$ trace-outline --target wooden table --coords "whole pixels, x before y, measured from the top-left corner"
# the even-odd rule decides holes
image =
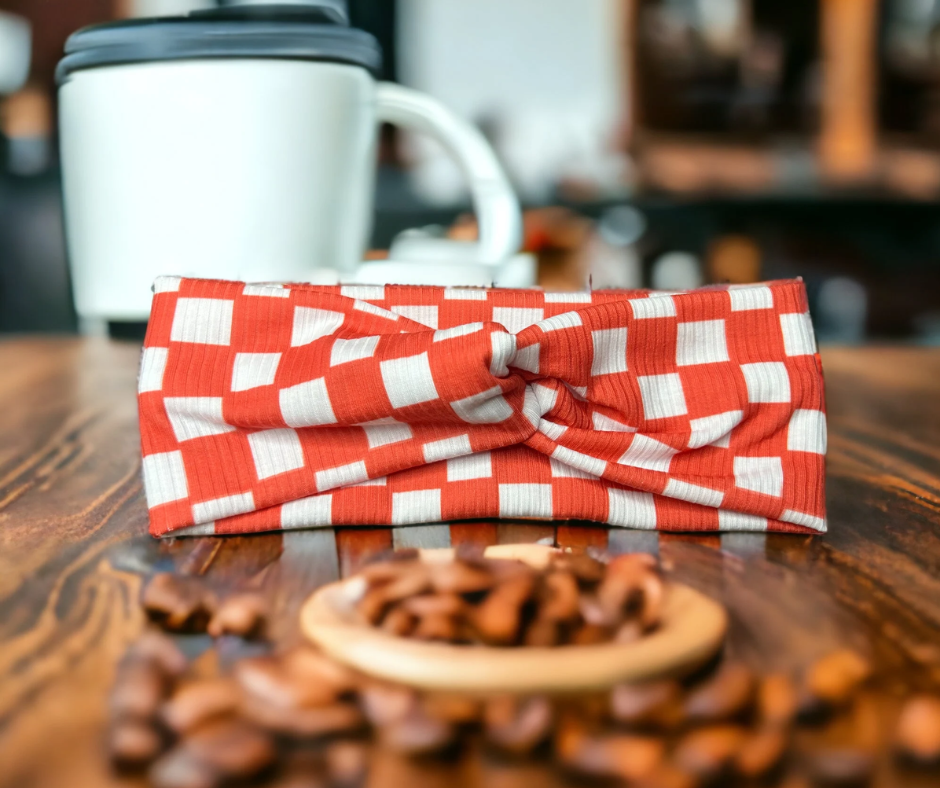
[[[71,339],[13,339],[0,343],[0,785],[21,788],[128,784],[111,777],[101,755],[105,697],[117,659],[144,624],[136,599],[142,576],[158,567],[203,574],[222,586],[256,576],[271,593],[278,612],[275,638],[284,643],[297,638],[293,612],[312,588],[352,571],[368,555],[395,545],[441,546],[466,541],[501,543],[553,539],[560,545],[600,545],[615,553],[638,550],[658,553],[672,576],[724,601],[733,615],[728,651],[754,665],[796,668],[834,645],[849,643],[872,655],[880,671],[879,692],[889,706],[901,690],[940,688],[940,351],[908,348],[831,349],[823,354],[829,399],[829,535],[815,537],[751,534],[669,535],[583,525],[509,522],[307,531],[286,534],[154,541],[147,534],[147,516],[141,485],[134,391],[139,351],[135,345]],[[518,765],[502,785],[526,785],[542,778]],[[454,786],[453,776],[442,773],[425,784]],[[185,645],[196,652],[206,646],[205,639],[193,638]]]

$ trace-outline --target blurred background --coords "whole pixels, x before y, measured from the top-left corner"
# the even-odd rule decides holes
[[[349,0],[351,22],[377,36],[385,52],[385,78],[425,91],[479,125],[501,158],[526,209],[526,248],[538,257],[540,285],[553,290],[580,289],[589,279],[596,286],[687,288],[714,282],[740,283],[795,276],[805,277],[820,340],[845,343],[892,340],[940,345],[940,0]],[[215,5],[214,0],[0,0],[0,332],[75,332],[63,228],[57,157],[55,71],[66,37],[79,27],[112,19],[178,14]],[[403,229],[434,224],[453,237],[473,237],[468,195],[457,169],[434,143],[386,128],[382,132],[372,255],[378,256]]]

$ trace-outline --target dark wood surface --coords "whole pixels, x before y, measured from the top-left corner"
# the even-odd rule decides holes
[[[204,575],[221,587],[252,580],[268,592],[277,611],[275,635],[283,643],[298,638],[294,613],[305,596],[320,584],[353,571],[366,556],[392,546],[533,541],[548,538],[562,545],[599,545],[615,553],[638,550],[659,553],[670,575],[724,601],[733,616],[727,651],[759,667],[797,668],[834,645],[850,644],[871,655],[879,670],[877,693],[887,707],[904,691],[940,688],[940,351],[908,348],[831,349],[823,353],[829,403],[829,534],[817,537],[751,534],[669,535],[577,524],[497,522],[393,528],[323,529],[284,534],[157,541],[150,539],[141,484],[135,396],[138,348],[131,344],[64,339],[13,339],[0,343],[0,785],[21,788],[124,785],[109,773],[101,753],[105,697],[117,659],[144,625],[136,600],[142,577],[159,567]],[[538,782],[543,776],[519,764],[484,779],[509,786]],[[454,772],[425,774],[421,784],[454,785]],[[382,768],[390,784],[413,779],[389,763]],[[195,653],[206,646],[205,639],[191,638],[185,645]]]

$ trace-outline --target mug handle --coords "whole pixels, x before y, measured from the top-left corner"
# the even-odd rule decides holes
[[[379,82],[376,95],[378,120],[425,133],[438,141],[456,160],[469,182],[479,227],[476,261],[487,264],[501,263],[518,252],[522,241],[522,217],[519,203],[506,175],[487,141],[477,129],[457,116],[438,101],[422,93],[388,82]],[[453,242],[462,246],[464,242]]]

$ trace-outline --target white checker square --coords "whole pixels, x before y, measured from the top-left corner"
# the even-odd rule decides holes
[[[249,390],[254,388],[273,384],[281,357],[281,353],[237,353],[233,365],[231,385],[231,392],[239,392]]]
[[[827,434],[826,415],[820,411],[808,409],[796,409],[791,417],[788,428],[787,446],[788,450],[814,453],[824,455],[827,448]]]
[[[499,484],[499,495],[500,517],[544,518],[549,519],[553,517],[552,484],[525,484]]]
[[[761,362],[741,365],[748,391],[748,402],[753,403],[789,403],[791,399],[790,381],[786,365],[782,362]]]
[[[606,469],[607,464],[604,460],[581,453],[562,446],[557,446],[551,455],[552,476],[586,476],[591,479],[601,477]]]
[[[628,328],[621,328],[595,330],[591,332],[593,348],[592,375],[601,375],[621,373],[627,371],[627,338]]]
[[[379,447],[396,443],[411,439],[413,435],[411,427],[407,424],[398,422],[393,419],[382,419],[361,425],[365,432],[370,449],[374,449]]]
[[[686,366],[702,364],[725,362],[729,360],[726,341],[725,320],[716,320],[685,322],[678,322],[676,354],[676,360],[677,366]]]
[[[513,411],[511,406],[502,395],[502,389],[498,386],[475,395],[451,403],[451,407],[463,421],[476,424],[500,423],[513,416]]]
[[[321,491],[359,483],[369,479],[365,461],[357,461],[345,465],[319,471],[315,475],[317,489]]]
[[[265,297],[290,298],[290,289],[278,284],[246,284],[243,290],[243,295],[248,296]]]
[[[809,313],[789,313],[780,315],[781,328],[786,356],[792,356],[811,355],[816,353],[816,344],[814,332]]]
[[[152,508],[167,503],[188,498],[188,485],[184,462],[181,451],[150,455],[143,458],[142,465],[148,508]]]
[[[438,307],[431,305],[395,305],[391,307],[391,311],[408,319],[430,328],[438,329]]]
[[[739,512],[719,509],[718,513],[719,531],[746,531],[763,532],[767,530],[768,523],[767,518]]]
[[[401,408],[439,399],[428,357],[428,352],[417,355],[380,362],[380,369],[386,392],[393,407]]]
[[[470,454],[472,450],[468,434],[426,443],[422,447],[425,463],[432,463]]]
[[[439,330],[435,331],[433,338],[433,342],[438,342],[453,338],[473,334],[482,331],[484,326],[482,322],[475,322],[461,325],[447,329]]]
[[[367,301],[381,300],[385,300],[385,290],[384,286],[359,285],[345,285],[341,287],[341,295],[350,298]]]
[[[662,495],[676,499],[715,508],[720,506],[724,497],[723,491],[713,489],[673,479],[669,479]]]
[[[204,523],[253,511],[255,507],[252,493],[250,491],[241,494],[237,494],[197,503],[192,506],[193,520],[197,523]]]
[[[595,430],[603,432],[618,432],[635,433],[638,429],[611,418],[595,410],[592,414],[592,422]]]
[[[776,497],[780,497],[782,493],[784,480],[781,457],[734,457],[734,469],[735,483],[738,488],[754,491]]]
[[[321,338],[332,335],[342,326],[345,318],[344,313],[301,306],[294,307],[291,343],[291,347],[305,346]]]
[[[592,303],[592,292],[548,292],[544,294],[544,301],[547,303]]]
[[[691,434],[688,443],[689,448],[699,448],[710,445],[728,448],[731,430],[739,424],[743,418],[743,411],[730,411],[710,416],[694,419],[690,421]]]
[[[164,276],[160,276],[154,280],[153,290],[154,294],[172,292],[179,292],[182,279],[180,277]]]
[[[178,298],[169,339],[176,342],[226,346],[230,344],[234,302],[230,300],[201,298]]]
[[[515,334],[530,326],[544,319],[544,310],[536,308],[506,307],[493,307],[493,321],[502,325],[510,332]]]
[[[512,366],[537,374],[539,371],[541,346],[539,342],[517,350],[512,360]]]
[[[655,502],[652,494],[611,487],[608,491],[608,501],[609,505],[607,523],[613,525],[647,530],[656,529],[657,519]]]
[[[211,522],[202,524],[185,527],[173,531],[172,536],[177,537],[211,536],[215,534],[215,522]]]
[[[669,317],[676,317],[676,311],[675,304],[672,297],[668,295],[652,295],[646,298],[632,299],[629,302],[632,307],[635,319],[649,319]]]
[[[350,339],[336,339],[331,349],[330,363],[331,367],[359,360],[373,357],[380,338],[379,336],[367,336]]]
[[[288,427],[318,426],[338,423],[333,410],[325,378],[319,378],[279,390],[279,400],[281,415]]]
[[[221,397],[183,397],[171,398],[164,398],[164,406],[176,438],[178,442],[234,431],[235,427],[225,423],[223,416],[223,401]]]
[[[578,312],[573,311],[564,313],[542,320],[538,324],[540,329],[544,332],[550,332],[578,327],[583,325],[581,317]]]
[[[805,526],[824,533],[827,531],[827,524],[826,519],[806,513],[790,510],[785,510],[779,519],[784,522]]]
[[[447,461],[447,478],[448,482],[464,481],[492,477],[492,468],[491,453],[487,451],[454,458]]]
[[[559,478],[582,479],[584,480],[597,481],[598,477],[594,476],[565,464],[551,457],[549,459],[551,473],[552,479]]]
[[[143,393],[162,390],[163,380],[169,348],[149,347],[143,349],[141,360],[138,389],[139,393]]]
[[[663,443],[643,434],[635,434],[630,445],[617,462],[622,465],[641,468],[661,472],[668,472],[672,459],[679,451]]]
[[[538,423],[538,431],[547,437],[552,440],[557,441],[562,437],[567,430],[567,426],[559,424],[543,419]]]
[[[248,434],[247,439],[249,444],[258,478],[261,480],[304,467],[304,456],[299,436],[294,429],[273,429]]]
[[[495,331],[490,334],[491,348],[492,352],[490,366],[490,373],[498,377],[505,377],[509,375],[508,365],[516,353],[517,341],[515,335],[501,331]]]
[[[448,287],[444,289],[444,300],[478,300],[483,301],[487,300],[488,294],[487,290],[478,288],[460,287]]]
[[[362,300],[355,300],[353,307],[356,310],[382,317],[389,320],[398,321],[399,315],[383,308]]]
[[[676,373],[648,376],[641,376],[637,378],[643,403],[645,418],[649,420],[667,418],[686,414],[688,412],[680,376]]]
[[[731,287],[728,291],[731,303],[731,311],[747,311],[773,308],[773,294],[771,288],[764,286],[744,286],[740,287]]]
[[[285,529],[295,529],[319,526],[328,526],[332,524],[332,495],[328,494],[308,497],[284,503],[281,508],[281,527]]]
[[[558,393],[557,389],[534,383],[527,387],[534,392],[541,414],[549,413],[555,406],[557,401]]]
[[[441,521],[441,489],[429,489],[413,491],[393,493],[392,498],[392,513],[391,522],[395,525],[401,525],[418,523],[437,522]]]

